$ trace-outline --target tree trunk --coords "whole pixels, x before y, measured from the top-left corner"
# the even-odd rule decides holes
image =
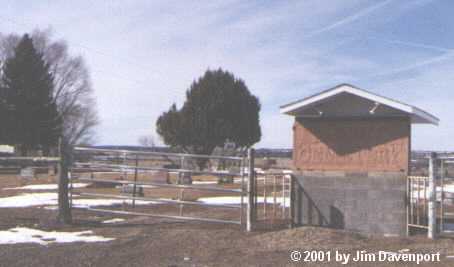
[[[60,161],[58,171],[59,169],[58,175],[59,179],[58,184],[58,215],[57,220],[61,223],[66,224],[70,224],[72,221],[71,209],[69,203],[69,199],[68,192],[69,194],[68,186],[69,182],[68,175],[70,160],[69,161],[70,155],[70,146],[64,141],[60,138],[59,151]]]

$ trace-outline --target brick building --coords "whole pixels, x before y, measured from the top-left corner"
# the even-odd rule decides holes
[[[416,107],[363,90],[347,84],[343,84],[281,107],[281,113],[296,117],[293,128],[293,160],[299,186],[299,192],[296,199],[297,203],[297,223],[304,224],[326,226],[356,231],[389,235],[401,235],[405,233],[406,225],[406,177],[408,173],[411,153],[411,125],[417,123],[438,125],[438,118]]]

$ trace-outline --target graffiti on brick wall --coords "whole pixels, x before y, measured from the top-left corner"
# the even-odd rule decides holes
[[[408,125],[404,122],[381,122],[350,121],[341,123],[335,122],[324,124],[310,124],[306,127],[299,125],[295,125],[294,156],[295,164],[297,168],[306,169],[330,170],[395,171],[406,170],[408,166],[409,140],[409,130]]]

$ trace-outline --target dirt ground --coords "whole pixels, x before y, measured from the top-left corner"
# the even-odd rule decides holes
[[[60,225],[56,223],[56,211],[37,207],[25,208],[0,208],[0,231],[20,226],[49,231],[76,231],[91,230],[97,235],[116,239],[110,242],[51,244],[47,245],[27,244],[0,245],[0,266],[218,266],[454,266],[454,259],[447,259],[446,255],[454,255],[454,238],[444,238],[434,241],[426,239],[423,235],[406,238],[367,236],[340,230],[312,227],[300,227],[292,229],[257,230],[251,233],[244,232],[239,226],[198,222],[180,222],[174,220],[101,214],[78,210],[73,213],[74,221],[73,225]],[[397,252],[404,249],[411,253],[441,253],[441,262],[420,263],[366,262],[355,262],[344,265],[332,258],[330,262],[292,262],[289,255],[293,251],[329,251],[355,254],[363,250],[373,253],[380,251]],[[36,180],[25,182],[14,176],[0,176],[0,197],[6,197],[35,191],[5,190],[1,188],[14,187],[25,184],[54,183],[52,178],[42,177]],[[197,216],[208,216],[215,212],[221,218],[233,217],[239,214],[229,209],[217,210],[194,207],[185,209],[186,213]],[[170,213],[179,209],[170,205],[161,205],[152,209],[157,212]],[[100,222],[112,218],[123,218],[127,220],[114,224],[104,224]]]

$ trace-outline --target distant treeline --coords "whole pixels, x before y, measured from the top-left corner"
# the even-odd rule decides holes
[[[175,148],[160,146],[151,147],[133,146],[120,146],[107,145],[103,146],[94,146],[94,148],[123,150],[142,151],[166,152],[173,153],[183,153],[183,151]],[[258,148],[255,153],[257,157],[262,157],[285,158],[291,158],[293,149],[282,149],[262,148]],[[432,151],[413,150],[411,154],[411,159],[423,159],[429,157]],[[438,151],[434,151],[442,155],[449,155],[454,156],[454,152],[450,152],[444,151],[442,152]]]
[[[421,159],[425,159],[429,158],[431,153],[434,152],[436,152],[438,156],[443,156],[443,157],[447,156],[451,156],[454,157],[454,152],[450,151],[430,151],[416,150],[411,152],[411,159],[417,160]]]

